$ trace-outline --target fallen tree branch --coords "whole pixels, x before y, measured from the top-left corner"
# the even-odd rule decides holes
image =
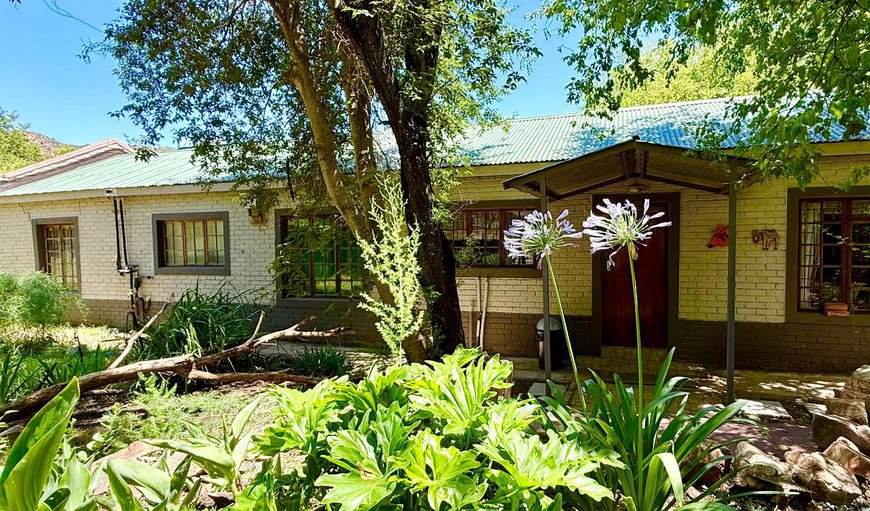
[[[172,293],[156,313],[148,321],[141,329],[132,335],[128,339],[125,347],[116,359],[108,367],[108,369],[113,369],[119,366],[122,361],[127,357],[136,341],[147,331],[160,315],[164,312],[168,305],[173,299],[175,295]]]
[[[247,373],[243,372],[233,373],[212,373],[194,369],[188,375],[188,379],[212,382],[222,384],[231,383],[260,381],[275,382],[289,382],[303,384],[314,385],[321,381],[321,378],[299,375],[295,375],[286,370],[257,373]]]
[[[297,338],[324,338],[348,335],[354,335],[353,331],[344,327],[321,331],[304,331],[298,329],[314,320],[313,315],[286,329],[256,337],[265,315],[261,312],[254,334],[250,339],[238,346],[210,355],[197,358],[189,354],[159,359],[137,362],[92,373],[79,377],[79,386],[82,393],[116,383],[138,379],[140,375],[146,375],[158,373],[174,373],[186,379],[208,380],[220,383],[236,381],[253,381],[260,379],[267,381],[281,381],[303,383],[316,383],[319,379],[285,373],[279,377],[281,371],[270,373],[234,373],[242,375],[234,378],[232,373],[226,374],[216,374],[198,370],[197,368],[216,363],[251,351],[267,342]],[[0,407],[0,416],[7,420],[33,414],[55,396],[66,386],[67,381],[39,390],[12,402]],[[257,379],[252,375],[262,375]]]

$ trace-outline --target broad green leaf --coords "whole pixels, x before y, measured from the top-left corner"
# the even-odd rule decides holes
[[[319,486],[331,487],[322,500],[323,504],[339,504],[342,511],[368,511],[376,506],[393,493],[396,485],[385,477],[365,477],[358,472],[353,473],[333,474],[326,474],[319,477],[315,484]]]
[[[38,412],[31,419],[8,451],[6,463],[0,476],[0,500],[17,510],[28,511],[35,508],[50,474],[51,464],[43,461],[47,459],[53,459],[60,445],[61,440],[79,396],[78,380],[74,377],[65,388]],[[43,442],[39,456],[44,456],[41,463],[37,463],[27,468],[27,482],[19,480],[7,485],[8,480],[19,464],[41,440]],[[26,497],[20,493],[10,497],[8,493],[10,487],[18,488],[18,491],[26,491],[24,485],[30,490],[36,492],[37,497]],[[12,506],[14,500],[21,507]]]

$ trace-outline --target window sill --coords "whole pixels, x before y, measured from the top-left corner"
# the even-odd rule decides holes
[[[786,315],[786,322],[793,323],[809,324],[832,325],[857,326],[870,326],[870,314],[864,313],[853,313],[845,317],[837,317],[827,316],[821,313],[809,312],[802,311],[800,312],[788,312]]]
[[[177,267],[165,267],[156,267],[154,274],[157,275],[202,275],[223,276],[227,276],[231,275],[229,268],[225,266],[221,267],[194,267],[190,266],[186,267],[181,266]]]
[[[289,306],[305,304],[310,304],[311,302],[315,302],[324,304],[333,303],[345,303],[354,301],[358,301],[358,298],[351,297],[331,296],[301,296],[299,297],[294,297],[278,298],[276,301],[276,305],[283,306]]]
[[[523,267],[519,268],[499,267],[478,267],[474,268],[457,268],[457,277],[489,277],[512,278],[542,278],[542,272],[540,269],[532,267],[533,268]]]

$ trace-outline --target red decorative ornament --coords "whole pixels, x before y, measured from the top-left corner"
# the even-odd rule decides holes
[[[718,224],[714,230],[714,232],[707,245],[708,248],[720,247],[724,247],[728,245],[729,230],[728,226],[722,224]]]

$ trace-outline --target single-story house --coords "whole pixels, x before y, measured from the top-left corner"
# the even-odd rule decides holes
[[[728,240],[728,170],[685,152],[695,146],[691,125],[707,116],[723,114],[727,99],[624,108],[609,122],[573,114],[520,119],[470,136],[464,143],[472,165],[454,192],[458,212],[447,229],[460,263],[459,292],[465,315],[468,343],[481,343],[486,350],[516,356],[536,356],[535,326],[544,305],[541,271],[531,262],[509,261],[502,245],[502,232],[512,219],[541,206],[543,194],[551,211],[570,210],[570,220],[577,226],[602,199],[651,199],[653,209],[663,211],[674,226],[660,230],[640,252],[638,267],[644,345],[652,350],[676,347],[678,358],[722,367],[725,359],[727,244],[736,242],[736,368],[845,372],[870,361],[870,180],[843,193],[831,186],[856,166],[870,164],[870,140],[819,141],[821,176],[803,191],[789,180],[752,183],[737,192],[736,238]],[[263,222],[244,207],[229,181],[202,188],[200,170],[186,149],[161,152],[147,162],[137,160],[130,148],[116,140],[80,148],[72,161],[60,159],[0,181],[0,272],[22,272],[42,269],[62,278],[90,307],[88,322],[122,325],[130,308],[130,274],[116,271],[120,265],[116,207],[122,198],[127,263],[136,266],[140,306],[154,311],[161,301],[192,286],[213,290],[226,281],[238,290],[260,290],[258,301],[271,308],[267,327],[277,328],[316,312],[322,326],[352,325],[363,342],[378,342],[371,317],[357,307],[355,297],[362,285],[362,264],[353,240],[344,236],[305,258],[293,287],[277,286],[269,269],[280,243],[293,241],[294,225],[319,220],[290,218],[279,205]],[[590,256],[586,239],[558,253],[553,260],[576,351],[593,356],[634,343],[630,290],[625,263],[607,272],[603,256]]]

